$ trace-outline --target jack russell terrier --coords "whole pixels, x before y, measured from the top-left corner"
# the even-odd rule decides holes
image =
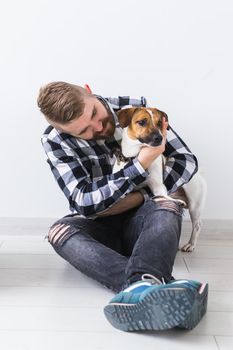
[[[168,199],[177,202],[187,208],[188,208],[192,224],[192,232],[188,243],[183,246],[180,250],[187,252],[192,252],[196,245],[198,236],[200,232],[202,223],[201,218],[204,206],[207,186],[205,181],[198,171],[187,184],[184,184],[180,190],[184,194],[185,201],[181,200],[179,195],[173,197],[168,195],[167,190],[163,182],[163,174],[164,156],[160,156],[154,160],[148,169],[149,175],[148,179],[144,182],[142,186],[148,185],[154,196],[154,200],[164,200]],[[155,108],[137,107],[139,108],[126,108],[121,110],[117,113],[120,125],[123,129],[121,148],[122,155],[121,156],[129,158],[137,156],[142,146],[156,147],[160,145],[163,138],[161,130],[163,116],[167,121],[167,115]],[[123,167],[125,163],[120,157],[115,164],[113,170],[115,172]]]

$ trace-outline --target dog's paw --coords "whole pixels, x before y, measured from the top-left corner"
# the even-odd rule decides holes
[[[181,251],[186,252],[193,252],[195,248],[195,245],[190,243],[188,243],[186,244],[180,248]]]
[[[187,204],[184,200],[172,198],[172,197],[166,195],[164,196],[155,196],[154,195],[153,200],[157,202],[162,201],[168,201],[168,200],[176,203],[184,208],[187,208]]]
[[[167,201],[168,200],[167,197],[163,196],[155,196],[151,199],[156,202]]]
[[[188,208],[187,204],[184,200],[178,199],[174,199],[175,203],[176,202],[184,208]]]

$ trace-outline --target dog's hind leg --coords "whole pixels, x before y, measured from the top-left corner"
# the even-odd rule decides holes
[[[188,199],[189,212],[192,224],[192,231],[191,236],[188,243],[183,246],[180,250],[187,252],[191,252],[195,249],[197,242],[198,237],[200,233],[202,225],[202,215],[206,198],[207,186],[205,181],[198,171],[194,176],[189,183],[183,186],[185,192]]]
[[[192,225],[192,230],[190,238],[188,242],[183,246],[182,246],[181,250],[185,252],[191,252],[195,249],[198,237],[200,233],[202,225],[201,214],[199,211],[199,215],[195,215],[195,217],[191,217]],[[195,214],[197,214],[196,212]]]

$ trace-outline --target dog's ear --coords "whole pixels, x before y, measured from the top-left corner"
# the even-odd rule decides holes
[[[117,112],[116,112],[119,122],[120,126],[123,128],[127,127],[130,123],[133,115],[138,108],[138,107],[134,108],[125,108]]]
[[[163,117],[166,119],[164,120],[168,122],[168,117],[166,113],[157,109],[158,108],[149,108],[152,112],[152,113],[157,115],[159,116],[158,127],[162,127],[162,119]]]

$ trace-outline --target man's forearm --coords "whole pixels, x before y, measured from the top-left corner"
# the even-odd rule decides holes
[[[114,205],[110,208],[104,211],[97,214],[97,216],[105,216],[116,215],[125,212],[138,206],[142,204],[144,200],[143,194],[140,192],[134,192],[127,195],[127,196],[119,201]]]

